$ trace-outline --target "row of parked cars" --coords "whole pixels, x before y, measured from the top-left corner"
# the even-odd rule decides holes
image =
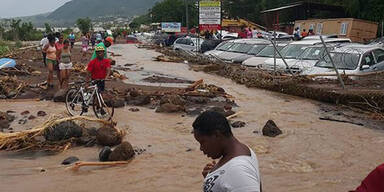
[[[249,67],[254,67],[265,70],[276,70],[284,72],[288,72],[305,75],[320,74],[334,74],[335,71],[326,50],[323,45],[319,36],[311,36],[299,41],[279,41],[273,44],[271,40],[259,39],[240,39],[225,41],[219,44],[215,49],[204,53],[208,57],[221,60],[229,64],[240,64]],[[340,73],[349,74],[359,74],[380,71],[384,71],[384,52],[383,45],[379,43],[375,43],[367,45],[355,43],[352,43],[350,39],[346,38],[337,38],[334,36],[323,36],[327,48],[335,65]],[[277,49],[285,61],[275,52]]]

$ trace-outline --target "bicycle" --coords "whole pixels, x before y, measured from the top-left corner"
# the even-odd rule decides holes
[[[114,108],[112,104],[109,108],[105,103],[101,93],[98,91],[97,82],[101,80],[91,80],[91,86],[86,87],[84,86],[85,82],[72,83],[73,85],[80,84],[80,86],[74,87],[69,89],[66,95],[66,108],[68,112],[71,116],[83,115],[83,114],[88,112],[88,109],[92,101],[92,108],[97,118],[102,119],[110,120],[114,113]]]

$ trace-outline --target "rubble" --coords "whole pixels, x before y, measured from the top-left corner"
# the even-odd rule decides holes
[[[92,137],[89,141],[97,137],[92,135],[94,127],[88,127],[88,125],[98,126],[98,131],[102,128],[108,127],[109,133],[116,134],[111,136],[116,140],[121,139],[125,133],[115,127],[113,123],[107,121],[81,116],[76,117],[61,118],[59,117],[52,117],[44,123],[29,130],[13,133],[0,133],[0,150],[12,151],[35,150],[42,150],[58,152],[68,149],[69,147],[78,145],[82,142],[80,140],[84,141]]]

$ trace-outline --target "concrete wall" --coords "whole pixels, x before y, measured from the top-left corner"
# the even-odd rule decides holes
[[[337,19],[321,19],[303,20],[299,20],[295,22],[295,28],[300,26],[300,30],[306,29],[307,32],[312,26],[315,33],[319,35],[338,35],[339,37],[343,37],[350,38],[354,42],[358,42],[362,43],[372,39],[375,39],[377,35],[378,24],[374,22],[357,19],[349,18],[339,18]],[[344,29],[346,30],[342,30],[342,26]]]

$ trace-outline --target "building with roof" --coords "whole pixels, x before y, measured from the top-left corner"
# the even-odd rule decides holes
[[[344,7],[318,3],[316,3],[306,0],[308,1],[301,1],[290,4],[284,6],[262,11],[261,14],[268,30],[272,30],[283,31],[292,34],[294,28],[294,24],[296,20],[305,20],[315,18],[329,18],[330,14],[334,18],[343,18],[347,17],[347,15]]]
[[[320,19],[298,20],[295,23],[294,28],[298,27],[301,31],[304,29],[308,30],[311,29],[315,32],[316,35],[336,35],[340,37],[350,38],[353,42],[357,42],[364,43],[376,38],[378,30],[378,23],[370,21],[358,19],[350,18],[335,18],[331,19]]]

